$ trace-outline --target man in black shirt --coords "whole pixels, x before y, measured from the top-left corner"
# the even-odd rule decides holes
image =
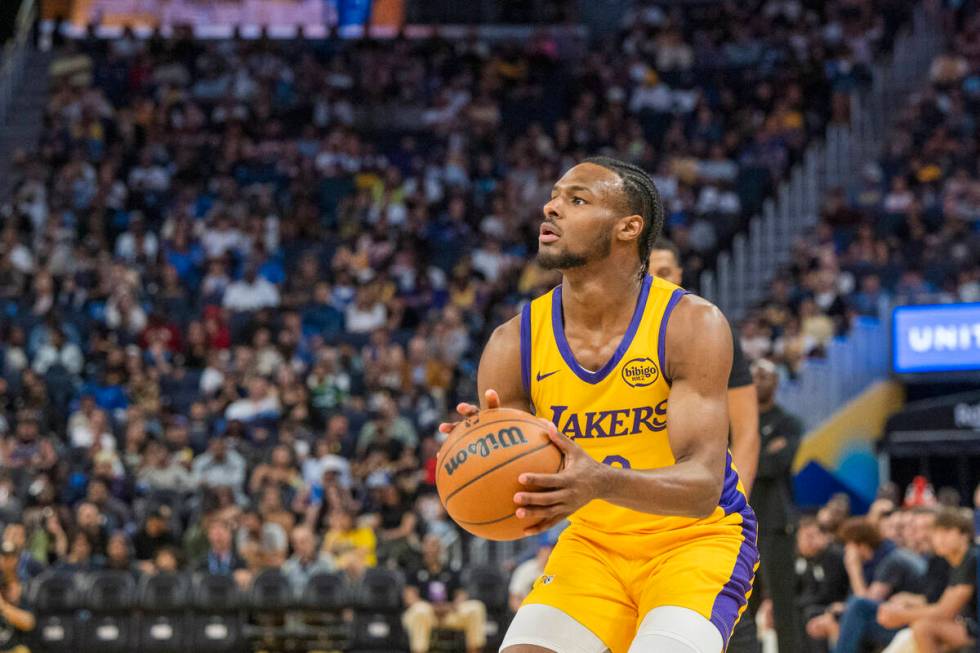
[[[798,555],[795,564],[796,573],[794,591],[797,613],[804,623],[811,617],[821,614],[831,605],[845,600],[850,589],[843,558],[843,551],[839,545],[833,542],[831,535],[822,529],[815,517],[808,517],[801,518],[796,530],[797,551]],[[805,644],[801,650],[814,653],[825,650],[825,646],[806,637],[800,623],[798,635]]]
[[[775,399],[779,378],[775,365],[767,360],[761,359],[754,362],[751,368],[758,397],[761,452],[756,480],[750,499],[759,521],[760,574],[765,595],[772,600],[776,632],[780,651],[798,651],[802,648],[799,639],[800,627],[794,604],[793,583],[795,562],[793,528],[796,520],[791,483],[791,468],[803,434],[803,427],[801,421],[778,406]]]
[[[422,544],[423,560],[421,566],[408,572],[404,600],[407,607],[402,620],[409,637],[411,653],[425,653],[429,651],[432,631],[436,626],[463,631],[465,635],[467,652],[474,653],[482,650],[485,644],[486,608],[480,601],[469,599],[462,587],[459,572],[445,565],[445,552],[439,537],[431,533],[425,537]]]
[[[733,361],[728,383],[728,403],[730,423],[730,447],[734,464],[747,496],[752,492],[760,453],[759,420],[756,389],[750,369],[740,343],[740,338],[732,327]],[[681,286],[683,274],[679,248],[669,240],[661,238],[655,242],[648,259],[648,268],[651,274]],[[753,608],[745,611],[736,626],[729,642],[728,653],[761,653],[761,645],[757,638]],[[757,598],[753,606],[757,605]]]
[[[910,625],[908,629],[899,632],[885,653],[901,653],[912,651],[919,653],[937,653],[954,650],[977,643],[977,547],[972,544],[973,530],[972,519],[957,508],[949,508],[937,515],[932,531],[933,548],[937,554],[945,558],[951,567],[948,584],[941,597],[934,603],[904,606],[889,604],[879,607],[877,618],[882,626],[892,628]]]

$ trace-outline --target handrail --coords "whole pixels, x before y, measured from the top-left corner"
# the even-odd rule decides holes
[[[11,40],[4,48],[0,61],[0,125],[5,123],[16,92],[23,78],[28,51],[31,47],[31,38],[33,25],[37,17],[37,5],[35,0],[23,0],[15,20],[15,32]]]
[[[769,282],[788,259],[793,243],[817,224],[821,197],[833,186],[853,191],[860,178],[861,167],[878,153],[885,134],[896,116],[893,107],[926,78],[932,58],[941,49],[942,35],[934,16],[919,2],[914,12],[911,27],[896,38],[890,57],[885,61],[874,64],[872,88],[852,95],[850,117],[848,124],[831,123],[826,128],[824,138],[808,146],[803,157],[791,170],[788,178],[778,185],[775,196],[764,201],[762,213],[751,219],[747,236],[733,239],[731,250],[720,254],[714,269],[702,272],[700,287],[702,295],[715,303],[733,320],[741,319],[748,310],[764,297]]]

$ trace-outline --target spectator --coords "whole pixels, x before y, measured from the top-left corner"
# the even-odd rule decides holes
[[[246,469],[246,461],[238,452],[229,447],[228,438],[219,435],[211,439],[208,447],[208,451],[195,459],[192,466],[192,470],[196,483],[211,487],[228,487],[237,493],[241,492],[244,485]]]
[[[804,626],[812,618],[822,614],[835,604],[843,604],[850,589],[844,562],[843,550],[834,541],[833,537],[823,529],[814,517],[802,517],[796,529],[797,553],[795,572],[794,601],[800,621],[799,625],[800,641],[805,642],[801,649],[805,653],[820,653],[825,648],[806,636]]]
[[[141,529],[134,538],[133,547],[136,560],[141,561],[150,561],[156,558],[161,549],[168,548],[175,548],[180,545],[178,539],[171,530],[172,509],[165,505],[160,505],[149,512]]]
[[[436,625],[464,631],[467,653],[475,653],[483,649],[486,637],[486,608],[480,601],[469,599],[462,587],[459,573],[446,567],[444,563],[444,551],[438,538],[434,536],[427,536],[423,541],[423,556],[422,565],[407,574],[404,602],[407,607],[402,620],[409,637],[409,647],[412,653],[426,653],[429,649],[432,630]]]
[[[885,653],[936,653],[975,645],[977,638],[977,548],[973,543],[973,523],[962,511],[956,508],[947,508],[937,515],[932,526],[931,535],[934,550],[948,562],[951,568],[947,587],[938,600],[929,603],[915,602],[890,602],[878,607],[877,620],[882,627],[894,629],[908,626],[897,633]]]
[[[0,543],[0,650],[19,652],[29,650],[25,647],[29,640],[29,633],[34,630],[36,622],[35,616],[28,608],[26,600],[26,589],[17,574],[18,558],[19,551],[12,541],[5,540]]]
[[[349,510],[339,506],[329,512],[329,527],[324,538],[322,547],[324,552],[329,555],[334,567],[345,570],[349,565],[372,567],[377,564],[376,537],[373,530],[365,526],[359,526],[355,525],[353,516]]]
[[[276,307],[280,304],[279,292],[274,285],[262,277],[258,276],[258,268],[253,264],[249,264],[246,268],[243,278],[228,285],[223,294],[222,305],[229,310],[237,312],[250,312],[265,308]]]
[[[887,644],[895,634],[876,627],[875,614],[879,605],[892,594],[904,592],[919,593],[923,585],[926,563],[916,554],[897,547],[893,542],[883,539],[877,528],[865,518],[851,518],[841,527],[840,536],[845,546],[844,560],[852,595],[845,606],[834,606],[827,612],[810,620],[806,630],[812,638],[836,640],[835,653],[858,651],[866,640],[882,645]]]
[[[211,574],[232,576],[241,589],[247,588],[253,576],[246,568],[245,562],[233,548],[232,530],[228,523],[219,519],[214,519],[207,525],[207,535],[208,547],[205,557],[198,563],[198,570]]]
[[[333,568],[330,557],[324,553],[318,550],[317,543],[314,533],[309,527],[301,525],[294,528],[291,535],[293,554],[282,567],[282,571],[297,592],[301,591],[311,577],[319,573],[331,572]]]

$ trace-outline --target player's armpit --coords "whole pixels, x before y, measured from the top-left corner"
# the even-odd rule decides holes
[[[483,351],[479,366],[477,379],[482,408],[488,408],[487,390],[495,390],[499,400],[499,407],[528,411],[530,405],[523,386],[521,371],[520,332],[520,314],[497,327],[493,332]]]

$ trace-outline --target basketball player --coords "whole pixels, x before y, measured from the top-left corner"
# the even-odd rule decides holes
[[[551,438],[566,459],[558,474],[522,474],[519,480],[528,489],[515,495],[516,517],[527,522],[526,535],[537,534],[570,517],[544,571],[512,621],[501,650],[506,653],[721,653],[746,603],[758,561],[755,519],[727,450],[728,426],[726,387],[732,363],[732,337],[726,320],[714,306],[667,281],[647,275],[647,259],[663,225],[663,208],[656,188],[642,169],[610,158],[596,157],[571,168],[555,185],[540,228],[538,261],[544,267],[563,271],[563,284],[525,306],[520,315],[496,328],[484,351],[478,373],[483,408],[506,407],[528,410],[551,422]],[[456,408],[465,417],[479,409],[463,403]]]

